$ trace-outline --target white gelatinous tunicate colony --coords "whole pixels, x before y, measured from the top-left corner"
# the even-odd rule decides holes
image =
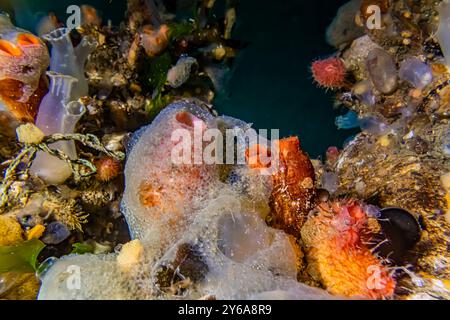
[[[171,151],[180,142],[171,138],[174,130],[182,128],[187,136],[195,135],[193,128],[199,125],[201,129],[246,126],[243,122],[226,117],[216,118],[193,102],[179,102],[169,107],[160,114],[151,125],[136,134],[131,144],[125,171],[126,187],[122,207],[133,237],[142,245],[142,253],[136,249],[117,260],[117,254],[102,256],[87,255],[66,257],[58,261],[42,277],[43,284],[39,299],[171,299],[175,298],[196,299],[206,296],[213,296],[218,299],[328,299],[332,297],[325,292],[297,282],[297,267],[299,257],[290,237],[282,231],[268,227],[264,220],[271,190],[271,177],[258,175],[244,165],[198,165],[174,164],[171,160]],[[70,290],[66,284],[74,278],[66,269],[72,265],[78,265],[80,269],[80,290]],[[123,268],[123,260],[134,261],[130,267]]]

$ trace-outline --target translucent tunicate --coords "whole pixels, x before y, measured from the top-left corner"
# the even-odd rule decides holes
[[[355,94],[363,105],[372,106],[376,104],[376,98],[373,92],[373,87],[372,83],[368,80],[364,80],[359,82],[354,86],[352,90],[354,95]]]
[[[218,248],[229,258],[238,262],[243,262],[257,251],[262,249],[270,244],[270,235],[266,231],[267,228],[264,222],[259,218],[254,215],[233,214],[222,217],[219,223],[219,233]]]
[[[42,241],[47,244],[52,244],[54,245],[59,244],[65,240],[70,236],[70,232],[66,226],[63,223],[59,222],[51,222],[47,227],[43,237],[42,236]]]
[[[370,134],[376,135],[380,135],[385,133],[388,131],[389,127],[383,122],[379,119],[375,117],[368,117],[360,120],[360,126],[361,130]]]
[[[398,79],[397,74],[396,65],[393,57],[383,49],[376,48],[369,52],[366,62],[368,71],[372,82],[376,89],[385,94],[389,94],[393,92],[397,87],[398,83]]]
[[[71,92],[70,100],[77,100],[82,97],[87,95],[89,90],[87,81],[84,72],[86,61],[89,55],[95,48],[97,44],[91,37],[83,37],[81,42],[75,49],[72,43],[70,36],[70,30],[67,28],[59,28],[42,37],[52,44],[50,71],[73,77],[78,81],[73,85],[73,89]]]
[[[450,3],[446,1],[442,1],[438,8],[439,18],[439,27],[436,33],[436,37],[443,52],[445,60],[447,67],[450,66],[450,25],[449,21],[450,17]]]
[[[399,75],[401,79],[410,83],[414,88],[422,89],[428,85],[432,82],[433,76],[432,71],[430,66],[429,66],[418,58],[414,57],[405,60],[401,64],[399,72]]]
[[[189,57],[181,57],[176,64],[176,65],[171,68],[168,72],[167,76],[167,80],[170,86],[174,88],[177,88],[184,84],[189,78],[191,74],[193,67],[198,64],[196,59]]]
[[[37,268],[36,272],[36,276],[40,279],[42,279],[50,269],[58,260],[58,258],[54,257],[49,257],[40,264]]]
[[[326,35],[326,39],[329,44],[335,47],[338,47],[343,44],[351,41],[363,35],[364,31],[362,27],[357,26],[355,22],[355,16],[359,13],[361,5],[361,0],[353,0],[346,3],[340,7],[338,11],[336,16],[327,30]]]
[[[335,123],[339,130],[340,129],[349,129],[358,128],[359,126],[359,120],[358,115],[356,112],[352,111],[348,111],[345,115],[339,116],[336,118]]]
[[[321,180],[322,184],[322,188],[326,190],[332,194],[338,189],[339,183],[339,179],[337,174],[332,172],[325,172],[322,176]]]
[[[41,104],[36,121],[36,126],[40,128],[44,134],[51,135],[56,133],[69,134],[74,133],[76,124],[84,114],[86,110],[82,104],[76,101],[71,101],[72,92],[77,79],[70,76],[49,72],[50,82],[50,91],[44,98]],[[49,184],[61,184],[71,176],[72,170],[69,164],[63,161],[58,158],[43,152],[39,152],[32,166],[31,171]],[[76,148],[73,141],[62,141],[51,145],[50,147],[58,149],[66,154],[69,158],[73,160],[77,158]]]

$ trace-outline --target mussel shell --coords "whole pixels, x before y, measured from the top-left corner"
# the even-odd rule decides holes
[[[377,251],[382,256],[387,257],[394,263],[399,264],[410,263],[412,258],[411,249],[413,249],[420,239],[422,230],[419,222],[414,215],[405,209],[392,207],[380,210],[378,221],[383,231],[383,235],[387,241],[380,245]]]

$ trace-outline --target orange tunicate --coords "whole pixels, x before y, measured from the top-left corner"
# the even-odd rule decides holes
[[[15,57],[20,56],[24,53],[22,51],[19,47],[7,40],[2,40],[4,39],[0,40],[0,52],[1,54]]]
[[[148,56],[152,57],[156,56],[160,54],[167,48],[169,40],[169,27],[166,25],[162,25],[157,29],[156,29],[150,25],[145,25],[141,33],[141,43],[145,51]]]
[[[1,126],[3,130],[2,133],[9,135],[15,128],[19,122],[34,122],[41,101],[47,92],[48,83],[43,75],[50,63],[50,58],[47,46],[37,37],[30,33],[14,26],[7,15],[0,14],[0,109],[2,113],[2,117]]]
[[[19,44],[19,45],[24,46],[36,45],[40,45],[40,41],[38,38],[31,34],[19,34],[17,40]]]
[[[315,175],[314,168],[307,154],[302,151],[300,147],[300,140],[296,137],[291,137],[274,142],[275,147],[278,149],[279,159],[278,166],[272,176],[273,189],[270,199],[271,212],[267,219],[268,224],[274,228],[281,229],[298,238],[303,224],[309,211],[314,208],[315,186]],[[272,156],[272,151],[258,145],[255,145],[246,150],[247,163],[250,168],[262,170],[275,165],[274,163],[266,163],[261,161],[262,157]]]

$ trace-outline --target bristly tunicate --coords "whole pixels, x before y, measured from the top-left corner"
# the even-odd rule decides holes
[[[366,62],[368,71],[369,71],[370,78],[376,89],[384,94],[389,94],[393,92],[397,88],[398,82],[397,72],[395,62],[393,58],[389,53],[382,49],[376,48],[369,52]]]
[[[403,61],[400,67],[399,74],[400,78],[405,81],[409,83],[414,87],[420,89],[424,88],[432,82],[433,76],[431,68],[427,64],[423,62],[418,58],[413,57]]]

